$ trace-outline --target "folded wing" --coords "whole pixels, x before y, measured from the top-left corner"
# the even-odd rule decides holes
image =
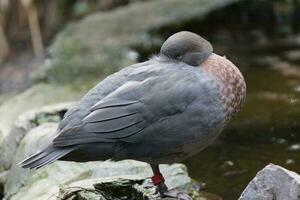
[[[153,77],[140,81],[130,81],[126,83],[87,109],[89,109],[89,114],[84,117],[79,125],[64,129],[59,133],[53,141],[54,147],[63,147],[88,143],[109,142],[138,142],[138,140],[143,138],[143,134],[145,130],[159,120],[185,111],[187,107],[197,96],[197,92],[195,88],[197,80],[190,72],[185,75],[178,73],[166,73],[166,76]]]
[[[138,89],[143,82],[128,82],[110,95],[100,101],[91,108],[90,109],[90,113],[82,120],[82,124],[78,127],[73,127],[63,131],[54,139],[53,144],[56,147],[69,146],[87,143],[106,142],[117,142],[124,138],[129,137],[132,135],[140,133],[147,125],[147,120],[141,116],[146,107],[140,100],[141,96]],[[135,93],[131,96],[132,100],[126,100],[122,94],[129,93],[127,92]]]

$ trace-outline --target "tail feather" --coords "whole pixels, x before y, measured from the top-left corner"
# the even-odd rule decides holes
[[[74,150],[72,149],[74,148],[55,148],[51,146],[49,146],[49,147],[30,156],[19,163],[17,164],[19,165],[23,168],[36,169],[40,168],[46,165],[50,164],[69,153]]]

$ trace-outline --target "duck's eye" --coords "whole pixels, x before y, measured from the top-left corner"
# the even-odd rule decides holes
[[[178,60],[181,60],[182,59],[182,55],[180,55],[176,56],[177,61]]]

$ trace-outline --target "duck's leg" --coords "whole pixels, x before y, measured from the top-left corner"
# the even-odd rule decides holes
[[[151,163],[151,166],[154,176],[151,178],[153,183],[156,187],[156,192],[159,192],[160,196],[164,198],[164,197],[168,197],[175,198],[179,200],[192,200],[192,198],[190,196],[183,192],[179,192],[175,190],[173,190],[169,191],[165,183],[165,180],[163,176],[160,172],[159,167],[158,165],[152,165]]]

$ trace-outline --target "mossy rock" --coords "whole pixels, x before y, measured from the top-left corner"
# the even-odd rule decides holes
[[[48,84],[37,84],[24,92],[8,100],[0,106],[0,112],[0,173],[9,169],[13,155],[20,141],[29,129],[34,127],[44,122],[58,122],[61,118],[64,111],[69,108],[68,105],[64,105],[51,107],[47,107],[41,108],[45,105],[66,101],[77,100],[82,96],[81,90],[75,90],[69,86],[63,86],[59,87]]]
[[[177,0],[156,0],[147,2],[140,2],[116,9],[110,12],[101,12],[90,15],[84,19],[70,25],[56,37],[49,50],[49,58],[35,76],[36,81],[44,81],[69,83],[72,82],[84,82],[93,79],[98,79],[118,70],[123,67],[137,62],[136,57],[131,55],[132,51],[142,48],[151,49],[152,53],[161,45],[166,36],[162,36],[158,31],[165,28],[172,29],[180,27],[185,23],[190,20],[200,19],[213,10],[226,5],[237,0],[191,0],[187,1]]]

